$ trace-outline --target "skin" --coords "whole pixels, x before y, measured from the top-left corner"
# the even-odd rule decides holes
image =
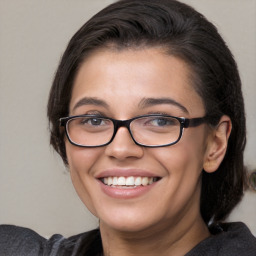
[[[205,124],[195,127],[185,129],[183,136],[178,143],[170,147],[154,148],[147,148],[136,145],[131,138],[127,129],[123,127],[119,129],[113,142],[107,146],[98,148],[82,148],[72,145],[66,140],[66,148],[71,177],[75,188],[82,201],[93,214],[99,218],[104,251],[104,255],[135,255],[183,255],[204,239],[210,235],[206,226],[201,217],[199,208],[200,200],[201,173],[203,168],[211,173],[217,169],[225,154],[228,137],[231,129],[230,118],[223,116],[217,129],[211,129]],[[70,103],[70,115],[89,114],[101,113],[108,117],[122,120],[149,113],[164,113],[175,116],[191,118],[204,116],[205,112],[203,102],[192,86],[189,67],[180,59],[166,55],[162,49],[158,48],[116,50],[110,49],[102,49],[95,52],[85,61],[79,70],[75,80]],[[111,197],[102,192],[100,183],[96,177],[103,171],[114,169],[128,170],[133,169],[147,171],[161,178],[147,193],[131,199],[120,199]],[[156,104],[148,106],[142,106],[141,101],[146,98],[163,98],[167,97],[184,106],[187,111],[175,104]],[[85,96],[103,100],[106,104],[97,105],[92,102],[80,102]]]

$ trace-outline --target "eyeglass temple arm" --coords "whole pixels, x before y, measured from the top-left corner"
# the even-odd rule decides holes
[[[195,127],[201,125],[203,123],[208,122],[206,115],[205,117],[199,118],[185,119],[184,122],[184,128],[191,127]]]
[[[67,121],[65,120],[68,118],[60,118],[59,121],[59,125],[60,127],[65,126],[65,125]]]

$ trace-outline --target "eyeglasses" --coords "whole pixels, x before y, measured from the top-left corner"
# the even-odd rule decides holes
[[[206,117],[194,118],[190,119],[182,117],[177,117],[159,114],[149,114],[135,117],[127,120],[120,120],[94,115],[83,115],[60,118],[60,126],[65,127],[65,130],[67,137],[71,144],[82,147],[98,147],[105,146],[111,143],[120,127],[126,127],[128,130],[134,142],[138,145],[146,147],[160,147],[169,146],[177,143],[181,139],[184,128],[195,127],[207,122]]]

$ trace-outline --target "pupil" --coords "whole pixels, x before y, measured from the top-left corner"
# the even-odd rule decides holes
[[[100,125],[101,121],[100,119],[92,119],[92,121],[91,121],[93,125]]]
[[[167,121],[164,119],[158,119],[157,122],[158,125],[161,126],[166,125]]]

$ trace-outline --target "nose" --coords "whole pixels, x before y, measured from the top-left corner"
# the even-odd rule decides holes
[[[132,138],[127,128],[125,127],[119,127],[114,139],[113,140],[110,144],[106,146],[106,148],[105,152],[107,156],[114,158],[120,161],[122,161],[128,158],[141,158],[143,155],[144,151],[143,147],[136,144],[135,143]]]

